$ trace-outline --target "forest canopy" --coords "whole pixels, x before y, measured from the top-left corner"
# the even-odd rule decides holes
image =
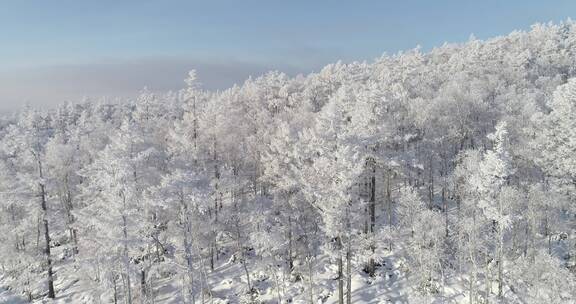
[[[333,63],[312,74],[291,77],[275,70],[220,92],[203,90],[195,72],[191,70],[181,91],[157,94],[144,89],[138,97],[115,103],[91,99],[43,110],[28,107],[0,119],[0,284],[31,300],[75,298],[79,303],[165,303],[273,303],[364,302],[376,298],[415,303],[446,302],[573,303],[576,299],[576,23],[568,21],[558,24],[536,24],[531,29],[484,41],[473,38],[463,44],[447,44],[424,53],[419,48],[381,57],[371,62]]]

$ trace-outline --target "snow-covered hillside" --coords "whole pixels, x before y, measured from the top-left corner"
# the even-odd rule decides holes
[[[202,90],[193,70],[181,91],[157,95],[145,89],[138,98],[118,103],[92,102],[66,103],[53,110],[25,109],[0,121],[0,302],[9,303],[223,303],[576,303],[576,24],[571,21],[556,25],[535,25],[530,32],[518,32],[485,41],[473,39],[462,45],[447,44],[424,54],[418,49],[376,59],[370,63],[334,63],[319,72],[292,78],[274,71],[221,92]]]

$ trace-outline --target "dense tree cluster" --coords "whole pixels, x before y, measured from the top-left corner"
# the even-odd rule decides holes
[[[0,128],[0,268],[18,290],[31,298],[58,296],[59,287],[79,279],[90,288],[90,296],[104,303],[151,303],[165,282],[178,282],[183,303],[204,303],[215,297],[209,276],[225,262],[238,266],[243,275],[235,281],[243,286],[237,300],[249,303],[260,301],[259,277],[268,276],[277,303],[297,299],[315,303],[333,293],[341,303],[351,303],[352,277],[361,275],[370,280],[387,273],[386,256],[395,255],[395,263],[420,296],[443,297],[447,280],[459,278],[469,303],[484,303],[504,298],[523,303],[565,303],[576,300],[575,256],[576,242],[576,24],[570,21],[557,25],[535,25],[531,30],[489,40],[442,46],[424,54],[419,49],[380,58],[371,63],[330,64],[317,73],[292,78],[278,72],[271,72],[220,92],[203,91],[193,71],[186,80],[186,88],[174,93],[156,94],[144,90],[137,99],[119,103],[87,101],[43,111],[27,108],[2,120]],[[331,266],[335,286],[316,278],[317,271]],[[297,294],[287,289],[294,285],[302,286]]]

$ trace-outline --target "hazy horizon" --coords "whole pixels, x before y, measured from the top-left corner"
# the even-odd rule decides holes
[[[269,70],[277,70],[293,75],[312,72],[331,62],[371,61],[385,53],[390,54],[420,46],[426,51],[445,42],[455,43],[466,42],[471,35],[484,39],[507,34],[514,30],[528,30],[533,23],[559,22],[566,20],[576,7],[575,2],[559,1],[553,6],[538,1],[485,1],[481,3],[464,3],[460,1],[387,3],[372,1],[356,4],[333,3],[327,4],[296,1],[281,4],[252,1],[242,3],[219,1],[210,4],[184,1],[170,1],[159,3],[131,1],[121,2],[78,3],[71,1],[63,1],[46,6],[35,2],[4,4],[0,14],[0,38],[5,46],[0,51],[0,111],[18,109],[25,103],[46,107],[66,101],[76,102],[85,97],[131,97],[145,87],[155,91],[176,90],[183,87],[187,71],[195,68],[205,89],[222,89],[242,82],[250,76],[257,76]]]

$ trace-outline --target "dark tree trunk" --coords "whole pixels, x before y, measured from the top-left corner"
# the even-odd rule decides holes
[[[430,156],[429,161],[429,188],[428,186],[429,194],[429,208],[432,209],[434,201],[434,184],[433,165],[433,158],[434,157]]]
[[[376,203],[375,199],[376,193],[376,167],[374,162],[371,162],[372,170],[370,185],[370,195],[369,212],[370,220],[369,231],[372,238],[374,237],[375,223],[376,219],[375,210]],[[368,264],[368,273],[371,277],[375,277],[375,262],[373,257],[370,257]],[[370,248],[373,254],[375,251],[375,245],[371,242]]]
[[[291,273],[294,267],[293,254],[293,246],[292,241],[293,243],[292,236],[292,220],[290,216],[288,218],[288,239],[289,243],[288,250],[288,265]]]
[[[141,272],[141,283],[140,281],[141,286],[141,290],[142,294],[146,297],[147,296],[146,279],[146,273],[144,269],[142,269]]]
[[[391,197],[391,185],[392,171],[389,169],[387,169],[386,180],[386,197],[388,213],[388,225],[390,230],[392,230],[393,220],[393,203]],[[392,238],[389,238],[389,246],[388,250],[392,251],[393,247]]]
[[[41,200],[41,207],[43,215],[44,236],[45,240],[45,248],[44,252],[46,257],[47,263],[48,285],[48,297],[53,299],[55,297],[54,282],[52,264],[50,243],[51,243],[49,232],[48,214],[46,198],[46,193],[45,186],[43,183],[43,177],[42,166],[40,161],[38,161],[39,176],[41,180],[39,184],[39,188]]]
[[[338,282],[339,302],[339,304],[344,304],[344,287],[343,268],[343,261],[341,253],[339,253],[338,262],[338,279],[337,277]]]
[[[348,244],[346,253],[347,271],[347,291],[346,302],[347,304],[351,304],[351,296],[352,292],[351,283],[352,276],[351,259],[351,255],[350,240],[348,240]],[[372,262],[373,264],[373,259]]]
[[[343,262],[343,258],[342,254],[343,244],[342,240],[340,236],[339,236],[335,238],[336,243],[336,247],[338,252],[337,265],[337,276],[336,280],[338,281],[338,303],[340,304],[344,304],[344,277]]]
[[[116,275],[113,275],[113,279],[112,277],[113,283],[113,298],[114,304],[117,304],[118,297],[117,290],[117,284]]]
[[[210,258],[210,270],[213,271],[214,271],[214,245],[213,245],[211,246],[210,247],[210,254],[209,252]]]

